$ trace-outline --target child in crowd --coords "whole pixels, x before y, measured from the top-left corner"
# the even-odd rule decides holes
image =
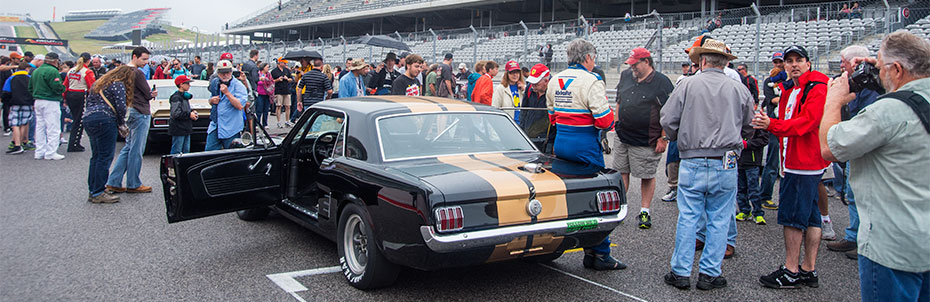
[[[751,220],[760,225],[766,224],[762,207],[762,203],[760,181],[761,168],[763,164],[763,150],[768,144],[769,134],[766,130],[756,129],[752,137],[747,141],[744,140],[744,148],[739,159],[738,168],[738,183],[737,200],[739,212],[736,216],[736,221],[742,221]]]
[[[170,96],[170,115],[168,133],[172,138],[171,149],[170,154],[190,153],[190,139],[192,131],[192,121],[197,120],[198,116],[197,112],[191,109],[189,101],[193,96],[189,92],[191,79],[185,75],[179,75],[174,80],[178,90]]]

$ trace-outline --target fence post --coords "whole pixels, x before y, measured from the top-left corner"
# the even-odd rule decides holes
[[[884,17],[885,32],[883,34],[888,35],[890,31],[890,6],[887,0],[883,0],[883,5],[884,5],[886,9]]]
[[[324,61],[324,63],[326,58],[325,56],[325,52],[326,46],[324,40],[320,37],[318,37],[318,39],[321,43],[321,56],[324,58],[322,58]]]
[[[437,40],[437,36],[434,31],[430,28],[427,30],[430,32],[433,37],[433,59],[434,61],[437,60],[437,45],[436,47]],[[473,26],[472,28],[471,26],[472,30],[474,30]]]
[[[753,11],[756,16],[756,30],[755,49],[754,64],[753,75],[758,77],[759,73],[759,58],[760,46],[761,24],[762,20],[761,19],[761,14],[754,2],[751,6]],[[758,101],[757,99],[753,101]]]
[[[340,39],[342,40],[343,44],[343,55],[342,62],[345,62],[346,60],[346,54],[347,42],[343,35],[340,35]]]
[[[524,52],[525,54],[528,53],[528,28],[522,20],[518,23],[522,26],[524,30]]]
[[[479,35],[477,31],[474,27],[470,25],[469,27],[472,31],[474,35],[473,54],[473,64],[477,64],[477,53],[478,35]]]

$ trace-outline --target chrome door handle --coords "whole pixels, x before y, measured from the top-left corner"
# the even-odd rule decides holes
[[[249,171],[253,171],[262,160],[263,158],[263,156],[260,156],[256,161],[248,166]]]

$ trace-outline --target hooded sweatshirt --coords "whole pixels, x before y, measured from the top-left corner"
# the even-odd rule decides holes
[[[795,174],[814,175],[821,173],[830,163],[822,158],[820,151],[819,136],[819,126],[823,113],[827,89],[825,83],[830,79],[825,75],[816,71],[810,71],[803,74],[791,88],[784,90],[780,97],[778,107],[779,119],[772,119],[767,130],[779,138],[780,142],[780,161],[784,170]],[[805,100],[801,100],[805,87],[811,82],[819,82],[824,84],[818,84],[811,88]]]

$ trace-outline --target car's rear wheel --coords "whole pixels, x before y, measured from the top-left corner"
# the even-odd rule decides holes
[[[556,252],[548,254],[532,256],[528,257],[524,257],[523,260],[530,263],[548,263],[553,261],[559,258],[563,255],[563,252],[559,251],[560,252]]]
[[[367,213],[360,207],[354,204],[348,204],[341,213],[336,237],[341,269],[348,282],[354,287],[365,290],[386,286],[391,284],[396,280],[399,270],[398,266],[388,261],[381,253],[376,244],[376,238],[369,225]]]
[[[236,212],[239,219],[246,221],[254,221],[261,220],[267,217],[270,211],[270,209],[266,207],[256,208],[252,209],[240,210]]]

